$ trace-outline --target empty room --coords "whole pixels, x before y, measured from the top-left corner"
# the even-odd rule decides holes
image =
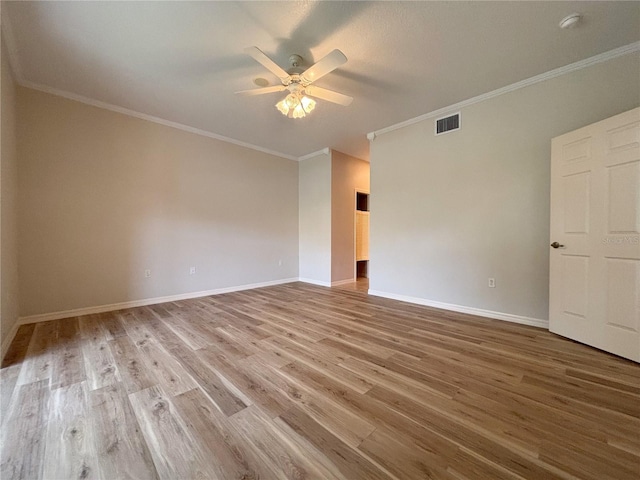
[[[1,32],[0,239],[0,478],[4,480],[131,479],[542,480],[638,480],[640,476],[640,2],[632,1],[0,1]]]

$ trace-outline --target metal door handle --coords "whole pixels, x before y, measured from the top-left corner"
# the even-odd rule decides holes
[[[555,249],[560,248],[565,246],[561,244],[560,245],[557,241],[552,243],[549,245]]]

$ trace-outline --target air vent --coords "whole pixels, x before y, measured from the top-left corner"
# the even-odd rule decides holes
[[[443,134],[452,131],[460,129],[460,112],[455,114],[447,117],[437,119],[435,124],[436,128],[435,133],[437,135]]]

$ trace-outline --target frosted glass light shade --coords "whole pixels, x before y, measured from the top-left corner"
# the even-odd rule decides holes
[[[276,108],[284,115],[290,118],[303,118],[315,108],[316,102],[312,99],[297,92],[292,92],[276,104]]]

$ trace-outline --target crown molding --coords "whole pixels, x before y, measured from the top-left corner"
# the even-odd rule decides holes
[[[218,140],[271,155],[276,156],[290,160],[297,161],[298,157],[293,156],[245,142],[211,132],[143,113],[101,101],[92,99],[87,97],[51,87],[27,81],[18,82],[21,86],[46,93],[58,96],[89,105],[155,123],[202,136]]]
[[[13,33],[8,17],[0,13],[0,19],[1,27],[15,81],[18,85],[47,93],[137,118],[225,142],[271,155],[299,162],[306,160],[321,154],[329,154],[330,149],[326,148],[299,157],[272,150],[211,132],[150,115],[55,88],[28,81],[24,78],[18,55]],[[478,96],[463,101],[366,134],[367,138],[371,143],[380,135],[456,110],[550,79],[584,68],[622,56],[640,51],[640,42],[635,42],[544,73]]]
[[[16,81],[22,87],[28,88],[68,99],[92,106],[148,121],[209,138],[211,138],[279,157],[294,161],[303,161],[314,157],[321,154],[329,154],[331,149],[327,147],[317,151],[298,157],[269,149],[204,130],[143,113],[69,92],[51,87],[27,81]]]
[[[143,113],[62,90],[28,81],[24,77],[22,71],[11,25],[8,16],[0,14],[1,26],[15,80],[20,86],[69,99],[85,104],[170,127],[198,135],[218,140],[290,160],[298,161],[298,157],[265,148],[211,132]]]
[[[439,109],[381,129],[368,133],[367,138],[372,141],[381,135],[432,118],[443,115],[504,94],[557,77],[594,65],[608,61],[618,57],[638,52],[640,51],[640,42],[635,42],[630,44],[569,64],[489,92]]]
[[[331,150],[327,147],[320,150],[305,155],[298,158],[298,161],[304,161],[310,159],[314,157],[322,154],[329,155]]]
[[[136,111],[69,92],[62,90],[28,81],[18,81],[16,78],[16,82],[23,87],[28,88],[68,99],[92,106],[170,127],[198,135],[218,140],[283,158],[294,161],[302,161],[307,160],[321,154],[330,154],[330,148],[326,147],[320,150],[299,157],[268,149],[252,144],[186,125]]]

